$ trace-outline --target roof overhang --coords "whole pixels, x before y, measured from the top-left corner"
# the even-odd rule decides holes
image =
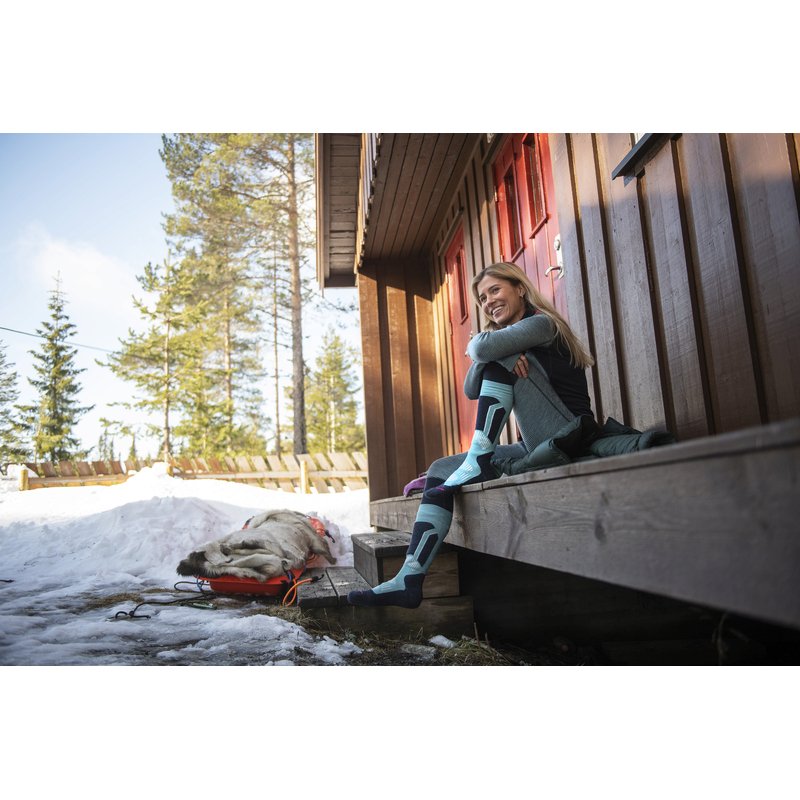
[[[375,138],[378,144],[370,164],[364,164],[365,139],[371,134],[316,134],[317,276],[320,287],[354,286],[356,274],[364,261],[374,262],[424,257],[430,249],[481,135],[467,133],[384,133]]]
[[[331,134],[315,134],[315,157],[317,256],[317,278],[320,288],[355,287],[356,260],[355,255],[361,145],[362,133],[335,133]]]

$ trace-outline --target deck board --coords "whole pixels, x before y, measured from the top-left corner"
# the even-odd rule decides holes
[[[456,501],[454,520],[447,542],[472,550],[763,619],[778,624],[800,627],[800,540],[796,529],[800,513],[800,419],[627,455],[589,461],[512,477],[465,489]],[[392,498],[371,503],[371,524],[383,529],[411,530],[419,498]]]

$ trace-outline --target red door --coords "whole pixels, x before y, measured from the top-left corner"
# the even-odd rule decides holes
[[[502,260],[514,263],[522,268],[542,294],[555,303],[561,313],[565,313],[565,303],[559,282],[560,274],[560,240],[548,135],[535,133],[509,135],[493,164],[493,173],[501,256]]]
[[[467,282],[467,269],[464,245],[463,228],[459,227],[452,239],[445,256],[446,273],[450,306],[450,330],[456,392],[459,438],[462,452],[468,450],[473,436],[476,410],[473,403],[467,399],[463,392],[463,384],[471,361],[465,352],[470,338],[470,291]]]

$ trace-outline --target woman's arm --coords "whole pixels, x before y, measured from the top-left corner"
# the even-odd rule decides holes
[[[473,361],[481,364],[508,359],[513,356],[518,356],[531,348],[550,344],[556,336],[556,329],[550,318],[543,314],[536,314],[499,330],[481,332],[471,339],[466,352]]]

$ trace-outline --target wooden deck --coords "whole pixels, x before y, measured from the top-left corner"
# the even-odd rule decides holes
[[[787,421],[623,456],[583,462],[466,487],[457,500],[448,543],[473,551],[572,574],[800,629],[800,418]],[[385,499],[371,503],[371,524],[380,529],[411,531],[419,497]]]

